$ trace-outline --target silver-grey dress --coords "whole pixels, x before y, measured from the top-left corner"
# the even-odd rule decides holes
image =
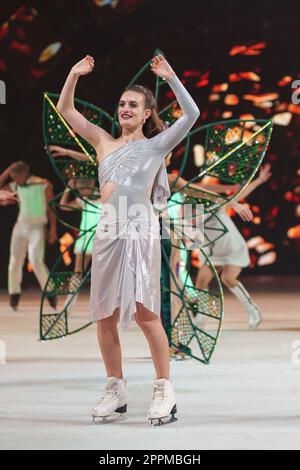
[[[119,307],[119,323],[122,328],[128,327],[136,311],[136,302],[140,302],[153,313],[160,316],[160,274],[161,266],[160,227],[158,217],[153,207],[160,210],[166,207],[170,191],[164,159],[175,146],[182,140],[198,118],[200,112],[196,104],[177,76],[174,75],[167,81],[174,93],[183,112],[176,122],[156,136],[126,143],[105,157],[98,166],[100,194],[107,182],[115,183],[112,192],[102,207],[102,214],[97,227],[93,246],[91,276],[91,294],[90,299],[92,320],[97,321],[112,315],[116,308]]]

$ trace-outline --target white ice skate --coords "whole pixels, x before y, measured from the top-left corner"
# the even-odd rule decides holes
[[[236,286],[229,289],[244,306],[248,315],[248,323],[250,330],[254,330],[258,327],[262,320],[262,316],[258,307],[252,300],[251,296],[245,288],[243,284],[239,281]]]
[[[147,415],[149,422],[152,426],[159,426],[163,424],[167,424],[176,421],[175,413],[177,413],[175,394],[173,386],[170,380],[162,378],[154,380],[153,391],[153,396],[150,408],[147,413]]]
[[[127,381],[123,379],[118,379],[115,377],[108,377],[108,381],[105,387],[104,393],[97,404],[96,404],[92,410],[92,419],[93,423],[99,423],[112,422],[118,419],[127,412],[128,393],[127,390]]]
[[[248,323],[249,327],[251,330],[255,330],[258,327],[262,320],[262,317],[259,309],[257,305],[253,303],[249,303],[246,307],[246,308],[248,315]]]

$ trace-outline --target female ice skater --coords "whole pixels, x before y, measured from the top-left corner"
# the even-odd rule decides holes
[[[164,159],[168,154],[185,136],[195,123],[200,113],[197,106],[166,59],[159,53],[152,59],[151,69],[154,74],[166,80],[173,91],[182,110],[182,114],[173,125],[164,130],[157,111],[157,104],[151,91],[140,85],[134,85],[125,89],[119,101],[118,114],[121,136],[115,140],[109,133],[88,121],[74,106],[74,93],[79,76],[90,73],[94,67],[94,59],[89,55],[72,67],[62,90],[57,108],[73,129],[94,147],[97,155],[102,206],[102,215],[95,234],[92,258],[91,287],[91,309],[92,319],[97,322],[98,339],[108,378],[104,393],[91,412],[93,417],[105,418],[116,412],[123,413],[127,411],[127,384],[123,377],[121,351],[117,325],[126,326],[133,320],[140,326],[148,341],[156,373],[154,382],[152,402],[147,414],[150,423],[154,425],[174,421],[177,410],[174,390],[169,375],[169,352],[168,339],[160,319],[160,271],[161,267],[160,224],[153,207],[165,208],[170,192]]]
[[[249,251],[246,242],[233,221],[226,211],[224,206],[216,213],[226,227],[228,231],[211,245],[203,249],[209,257],[219,273],[221,273],[221,281],[235,296],[243,304],[248,316],[248,327],[253,330],[257,328],[262,320],[260,309],[253,301],[245,287],[238,278],[243,268],[247,267],[250,263]],[[254,181],[250,182],[244,190],[236,197],[234,208],[237,212],[237,204],[239,200],[244,199],[259,186],[267,181],[271,177],[270,166],[271,165],[267,164],[260,169],[259,175]],[[205,258],[201,252],[199,257],[201,266],[198,272],[196,283],[197,288],[207,290],[213,278],[213,272],[207,264]],[[253,215],[248,208],[249,213],[245,218],[240,214],[245,221],[252,221]],[[211,219],[210,226],[212,227],[215,219]]]
[[[241,186],[234,184],[212,184],[207,182],[204,177],[200,182],[188,184],[187,180],[174,174],[169,173],[168,178],[173,197],[168,200],[168,211],[171,219],[180,220],[183,218],[183,204],[185,195],[199,197],[200,191],[204,189],[206,196],[217,202],[219,194],[227,192],[235,193]],[[176,280],[177,285],[182,288],[184,283],[190,286],[194,285],[193,281],[188,273],[186,269],[187,257],[187,252],[184,244],[182,240],[172,240],[173,245],[171,255],[171,261],[172,271],[177,279]],[[242,204],[234,200],[227,203],[223,208],[233,208],[243,221],[249,221],[253,219],[253,214],[246,204]],[[181,309],[181,302],[177,295],[172,295],[172,323]],[[195,322],[200,325],[206,317],[199,313],[195,318]],[[171,291],[175,293],[177,289],[172,276],[171,283]],[[218,224],[216,223],[214,217],[209,223],[210,227],[214,226],[218,229]],[[209,255],[209,248],[201,248]],[[211,280],[214,275],[210,269]],[[177,352],[173,347],[171,353]],[[180,352],[176,357],[183,355]],[[176,246],[181,247],[181,249],[177,249]],[[204,231],[207,229],[204,224]],[[187,239],[188,243],[191,240]]]

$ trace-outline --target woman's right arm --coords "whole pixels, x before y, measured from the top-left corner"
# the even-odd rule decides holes
[[[91,72],[94,66],[94,59],[90,56],[86,56],[86,57],[73,66],[66,80],[60,95],[60,97],[56,107],[60,113],[78,134],[96,149],[100,144],[102,139],[111,139],[110,134],[100,127],[92,123],[88,120],[75,108],[74,101],[75,88],[77,84],[78,79],[81,75],[85,75]]]
[[[51,145],[50,144],[49,149],[53,158],[58,158],[67,156],[79,161],[90,161],[90,159],[86,154],[70,149],[55,145]]]
[[[17,164],[17,162],[14,162],[5,169],[1,175],[0,173],[0,189],[4,189],[8,191],[11,191],[9,184],[6,184],[8,178],[10,177],[11,173],[11,172]]]

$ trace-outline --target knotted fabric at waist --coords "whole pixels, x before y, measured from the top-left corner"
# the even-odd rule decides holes
[[[160,239],[160,227],[159,220],[152,207],[147,209],[143,208],[136,208],[135,211],[131,209],[127,213],[114,211],[110,206],[104,204],[101,217],[98,224],[96,233],[98,238],[112,239],[121,238],[141,238],[145,239],[150,238],[155,238]]]

